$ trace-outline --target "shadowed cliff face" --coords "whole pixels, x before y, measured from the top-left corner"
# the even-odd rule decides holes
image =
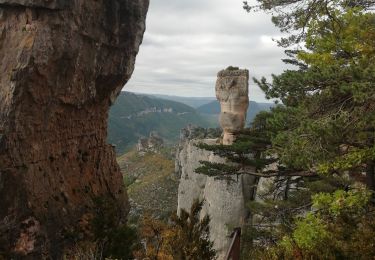
[[[70,244],[66,234],[73,232],[80,233],[83,223],[94,214],[93,199],[103,197],[114,200],[118,206],[119,222],[126,216],[128,209],[127,198],[113,148],[106,143],[107,116],[109,107],[132,74],[136,55],[143,36],[148,0],[0,0],[0,251],[36,258],[42,256],[60,257],[63,249]]]

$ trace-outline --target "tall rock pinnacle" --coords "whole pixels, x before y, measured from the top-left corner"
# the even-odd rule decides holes
[[[244,128],[246,120],[246,113],[249,105],[248,90],[248,86],[249,74],[248,70],[241,70],[237,68],[230,67],[227,69],[219,72],[216,84],[216,96],[219,101],[221,106],[220,123],[223,130],[223,135],[222,144],[230,146],[236,138],[236,134]]]
[[[125,219],[128,209],[127,195],[122,182],[122,178],[112,147],[106,143],[108,109],[132,74],[137,53],[143,37],[149,0],[0,0],[0,255],[4,252],[11,258],[26,257],[30,259],[60,259],[64,250],[75,243],[70,234],[76,234],[78,239],[84,239],[87,220],[93,217],[96,211],[94,201],[98,198],[105,198],[114,202],[119,223]]]

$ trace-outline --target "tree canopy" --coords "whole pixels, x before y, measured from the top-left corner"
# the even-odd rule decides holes
[[[221,145],[209,146],[203,144],[199,146],[227,159],[227,164],[215,164],[204,161],[197,172],[218,178],[230,178],[225,176],[248,174],[262,178],[266,177],[272,180],[265,194],[259,194],[261,200],[248,202],[253,218],[249,225],[249,231],[251,254],[244,255],[255,259],[266,255],[271,259],[364,259],[375,256],[375,245],[363,240],[374,235],[375,144],[375,14],[369,10],[374,6],[374,1],[299,1],[289,0],[275,1],[259,0],[258,5],[252,6],[245,2],[245,10],[264,10],[273,13],[273,23],[288,35],[279,41],[279,45],[292,49],[286,51],[287,57],[284,61],[295,66],[278,75],[272,75],[271,81],[264,78],[254,80],[269,99],[276,99],[280,105],[258,115],[252,125],[242,133],[233,145],[226,147]]]

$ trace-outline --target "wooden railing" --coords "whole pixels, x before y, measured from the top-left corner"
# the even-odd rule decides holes
[[[240,250],[241,246],[240,242],[241,234],[241,228],[237,227],[239,228],[235,228],[230,237],[232,238],[232,240],[229,249],[225,258],[225,260],[240,260]]]

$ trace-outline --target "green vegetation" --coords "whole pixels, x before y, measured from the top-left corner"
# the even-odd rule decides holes
[[[249,128],[244,130],[232,146],[199,144],[200,148],[209,150],[229,160],[226,164],[203,162],[197,172],[218,178],[234,181],[232,175],[247,174],[252,175],[262,183],[254,200],[247,203],[252,214],[244,230],[242,240],[242,259],[372,259],[375,255],[375,245],[372,241],[375,234],[375,105],[375,13],[367,11],[375,3],[367,1],[272,1],[258,0],[259,6],[252,7],[245,3],[245,8],[249,11],[255,8],[273,12],[273,23],[290,36],[280,40],[279,45],[295,49],[286,51],[288,57],[284,62],[297,66],[278,75],[273,75],[271,82],[264,78],[254,80],[270,99],[277,99],[280,104],[258,114]],[[209,218],[200,223],[198,215],[202,205],[197,203],[190,213],[184,212],[172,218],[172,225],[156,220],[143,222],[143,228],[153,232],[143,232],[141,236],[148,241],[149,251],[157,258],[162,255],[166,259],[209,259],[214,256],[210,243],[200,239],[207,237]],[[130,181],[130,194],[138,189],[144,195],[147,191],[143,188],[159,177],[142,175],[143,181],[139,183]],[[206,248],[203,254],[188,255],[202,247]],[[207,111],[213,114],[216,108]]]
[[[273,21],[283,32],[288,32],[290,36],[279,41],[280,46],[293,47],[298,43],[305,47],[286,51],[288,58],[285,62],[296,66],[295,70],[287,70],[280,75],[273,75],[271,83],[264,78],[255,81],[262,89],[268,98],[277,99],[282,103],[269,111],[258,114],[253,123],[232,146],[200,146],[228,159],[232,164],[214,164],[204,161],[197,172],[223,179],[234,174],[249,174],[269,183],[258,193],[257,201],[248,202],[252,215],[243,237],[243,259],[372,259],[375,255],[375,245],[370,238],[374,236],[375,142],[375,14],[367,10],[375,3],[367,1],[269,1],[259,0],[259,5],[251,7],[245,2],[246,10],[259,9],[273,12]]]
[[[164,139],[169,143],[173,143],[178,140],[180,129],[189,124],[199,125],[205,127],[216,126],[212,119],[201,115],[193,108],[181,103],[168,100],[147,97],[147,96],[136,95],[128,92],[122,92],[111,109],[109,114],[108,129],[108,142],[116,145],[116,150],[119,155],[126,151],[130,150],[132,146],[136,143],[140,137],[149,136],[150,132],[155,131]]]
[[[194,260],[209,259],[216,259],[216,253],[213,249],[213,243],[209,241],[210,228],[209,227],[210,219],[208,215],[200,219],[200,213],[204,202],[195,201],[192,206],[190,212],[183,210],[182,209],[179,216],[175,213],[171,216],[169,223],[154,219],[148,216],[145,216],[142,221],[140,229],[140,236],[145,242],[147,246],[145,250],[140,250],[135,254],[138,259],[160,259],[171,260],[178,259],[185,260],[189,259]]]
[[[138,241],[136,246],[132,242],[133,256],[139,259],[163,259],[167,260],[180,259],[214,259],[215,253],[212,247],[212,242],[208,241],[209,231],[209,216],[200,219],[200,212],[203,204],[198,202],[194,203],[190,212],[181,211],[180,216],[176,216],[177,204],[177,194],[178,182],[177,178],[174,174],[174,148],[166,147],[155,153],[148,153],[141,155],[134,149],[127,153],[121,156],[117,159],[124,176],[132,206],[129,218],[129,222],[134,224],[137,228]]]
[[[294,221],[288,232],[284,230],[288,228],[286,222],[280,225],[274,225],[272,232],[275,240],[273,244],[249,246],[244,252],[243,259],[262,259],[266,256],[267,259],[372,259],[375,254],[375,246],[371,239],[375,233],[375,217],[374,206],[370,199],[371,195],[367,190],[359,188],[360,189],[347,191],[341,190],[337,190],[331,193],[319,193],[313,196],[312,203],[312,210],[306,214],[287,218],[289,220]]]
[[[115,145],[117,153],[120,154],[130,150],[137,142],[140,137],[149,136],[150,132],[155,131],[170,145],[178,141],[180,130],[190,124],[205,127],[218,127],[218,116],[220,112],[220,106],[218,102],[208,98],[187,98],[168,96],[158,96],[135,94],[127,92],[122,92],[111,109],[110,111],[108,125],[108,142]],[[273,105],[269,103],[258,103],[251,101],[249,107],[247,121],[251,122],[257,113],[263,110],[268,110]],[[141,113],[150,110],[157,109],[172,109],[172,112],[165,112],[161,113],[157,112]],[[200,106],[196,109],[182,103],[189,104]]]
[[[119,208],[112,199],[97,198],[95,201],[96,214],[91,221],[92,231],[97,245],[101,252],[100,253],[104,258],[119,259],[132,259],[132,255],[133,247],[137,240],[137,234],[135,229],[127,226],[126,224],[121,223],[121,219],[119,217]]]
[[[182,103],[189,106],[194,108],[198,108],[198,107],[211,102],[212,101],[216,100],[216,98],[214,97],[191,97],[173,96],[169,95],[151,94],[138,94],[136,95],[146,96],[155,99],[155,98],[159,99],[170,100],[175,102]]]
[[[138,238],[136,229],[127,225],[124,221],[124,217],[123,206],[118,203],[113,197],[104,197],[102,196],[93,198],[93,207],[95,210],[93,214],[85,214],[79,222],[80,225],[79,230],[71,230],[63,235],[74,245],[70,250],[65,252],[63,259],[83,260],[96,259],[115,259],[124,260],[133,259],[133,252],[138,243]]]
[[[375,117],[374,108],[375,90],[374,86],[375,68],[374,62],[375,56],[375,33],[374,29],[375,15],[370,13],[365,13],[359,8],[350,8],[343,11],[332,9],[333,20],[312,21],[306,36],[306,45],[307,51],[299,51],[295,60],[305,64],[304,68],[292,71],[287,71],[278,76],[274,76],[272,85],[264,79],[257,81],[269,98],[280,98],[286,106],[274,113],[273,118],[277,120],[276,116],[289,116],[287,129],[279,132],[273,138],[273,152],[278,154],[282,163],[289,166],[313,170],[326,174],[338,174],[348,171],[354,174],[364,172],[366,177],[366,183],[370,189],[374,189],[374,147]]]
[[[171,148],[164,148],[158,153],[147,153],[143,156],[139,155],[136,151],[133,150],[119,157],[118,161],[124,177],[125,184],[127,185],[128,195],[132,202],[132,208],[130,214],[130,219],[132,222],[136,222],[140,215],[147,212],[158,218],[168,218],[171,213],[177,210],[177,198],[178,180],[174,173],[174,161]]]
[[[213,248],[213,243],[209,241],[209,226],[210,218],[206,215],[202,220],[199,216],[204,202],[194,202],[190,212],[182,210],[178,217],[176,213],[178,181],[174,178],[174,162],[171,148],[162,148],[156,153],[147,153],[140,156],[134,149],[117,159],[126,179],[127,180],[128,194],[133,203],[131,211],[138,207],[142,208],[141,212],[130,213],[128,224],[122,223],[121,210],[116,201],[111,198],[98,197],[94,199],[95,214],[87,217],[88,228],[84,231],[90,237],[90,241],[80,242],[77,235],[72,233],[76,245],[74,249],[66,255],[66,259],[117,259],[121,260],[132,259],[163,259],[167,260],[182,259],[215,259],[215,252]]]
[[[235,70],[239,70],[239,67],[229,66],[226,68],[226,70],[235,71]]]

